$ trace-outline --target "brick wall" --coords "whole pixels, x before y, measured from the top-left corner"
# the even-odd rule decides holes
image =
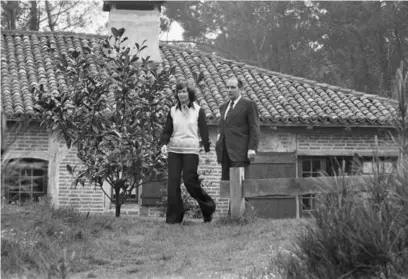
[[[49,136],[47,131],[40,127],[39,123],[35,122],[30,123],[27,128],[17,133],[19,131],[18,126],[23,124],[17,122],[15,123],[10,123],[8,124],[6,140],[7,145],[12,144],[11,149],[12,153],[23,152],[26,154],[29,154],[33,152],[41,153],[45,160],[48,156],[48,140]]]
[[[395,155],[398,148],[396,143],[392,139],[389,134],[389,131],[385,130],[380,131],[373,129],[359,129],[355,128],[350,131],[346,131],[343,129],[319,129],[308,131],[297,131],[297,151],[298,155],[353,155],[355,152],[361,156],[372,156],[373,152],[377,149],[376,138],[377,137],[378,148],[380,154],[389,155]]]
[[[212,146],[211,151],[207,154],[200,154],[200,160],[199,164],[198,173],[205,178],[203,182],[203,187],[207,192],[215,201],[217,206],[216,211],[214,216],[222,216],[228,213],[228,199],[223,199],[219,198],[220,194],[220,188],[219,188],[221,176],[221,166],[217,163],[216,159],[216,155],[214,146]]]
[[[375,148],[375,135],[377,135],[379,148],[384,154],[396,154],[397,148],[388,135],[388,131],[371,129],[353,129],[349,131],[339,128],[314,129],[310,130],[290,128],[274,130],[262,127],[259,151],[291,152],[295,151],[300,155],[319,155],[323,156],[338,155],[352,155],[356,152],[361,156],[365,155],[370,156]],[[114,215],[114,206],[109,207],[110,202],[99,188],[87,185],[83,188],[80,184],[75,188],[71,187],[72,179],[66,168],[66,164],[79,165],[81,161],[77,158],[75,148],[60,154],[56,166],[50,165],[51,171],[58,173],[56,185],[50,185],[56,188],[58,206],[73,206],[81,211],[98,213],[107,212]],[[219,184],[221,176],[221,166],[217,164],[215,151],[216,131],[215,126],[210,126],[211,152],[207,154],[200,154],[199,173],[205,177],[203,188],[213,197],[217,204],[216,216],[225,216],[228,211],[228,199],[219,199]],[[24,133],[20,134],[12,148],[11,153],[14,157],[30,157],[48,159],[50,155],[49,138],[48,132],[39,127],[39,123],[33,123]],[[122,214],[152,216],[159,216],[159,210],[154,207],[143,207],[132,205],[123,205]],[[13,136],[13,132],[6,137],[9,142]],[[61,142],[59,150],[63,150]],[[109,185],[106,190],[110,190]]]
[[[76,154],[76,148],[71,148],[64,158],[59,162],[58,167],[59,176],[58,183],[59,184],[58,191],[58,204],[61,206],[72,206],[83,212],[103,212],[105,205],[104,193],[98,186],[90,185],[87,183],[83,186],[79,184],[76,187],[72,185],[73,178],[72,177],[67,170],[66,165],[77,166],[78,169],[81,165],[81,161]]]

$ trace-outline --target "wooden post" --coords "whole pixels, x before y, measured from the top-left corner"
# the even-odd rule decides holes
[[[243,191],[242,182],[244,179],[244,167],[240,167],[236,168],[230,168],[230,195],[231,213],[231,217],[236,218],[238,218],[243,217],[245,210],[245,203]]]
[[[296,204],[296,219],[299,219],[300,217],[300,196],[298,195],[297,194],[295,198]]]

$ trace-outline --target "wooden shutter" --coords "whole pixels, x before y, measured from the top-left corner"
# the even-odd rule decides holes
[[[271,182],[270,187],[274,187],[273,182],[273,178],[285,178],[296,177],[296,153],[278,152],[264,152],[262,153],[258,153],[255,159],[245,170],[245,179],[272,179]],[[252,205],[255,215],[262,218],[278,219],[285,218],[296,218],[296,198],[288,196],[258,196],[260,197],[247,198],[248,202]]]
[[[245,170],[245,179],[260,179],[275,178],[296,177],[296,157],[295,153],[277,152],[261,152],[256,155],[255,161],[250,164]]]
[[[151,182],[153,183],[148,183],[143,185],[142,191],[141,198],[142,205],[151,206],[156,206],[160,203],[161,203],[162,199],[165,194],[166,187],[166,183],[164,182]]]

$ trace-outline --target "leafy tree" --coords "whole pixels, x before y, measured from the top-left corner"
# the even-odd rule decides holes
[[[83,168],[67,166],[68,171],[76,177],[74,183],[84,186],[86,182],[99,186],[108,198],[112,200],[110,194],[105,192],[102,186],[105,180],[111,186],[115,194],[116,217],[120,216],[121,206],[134,188],[146,183],[163,179],[166,175],[166,163],[160,151],[159,140],[167,109],[172,105],[172,95],[169,86],[169,76],[172,70],[163,68],[146,58],[139,58],[139,52],[147,47],[143,45],[135,44],[135,54],[121,44],[128,38],[123,36],[125,30],[112,28],[112,35],[101,41],[99,47],[95,49],[85,47],[82,53],[74,51],[67,56],[62,56],[57,65],[59,75],[65,75],[68,87],[57,94],[48,91],[42,86],[39,93],[36,108],[42,120],[42,125],[45,125],[66,142],[68,147],[75,146],[79,157],[83,163]]]
[[[407,62],[408,52],[408,2],[400,1],[331,2],[323,1],[240,1],[222,1],[186,2],[170,1],[165,4],[164,15],[171,21],[178,21],[185,31],[183,35],[186,41],[194,41],[198,49],[209,52],[215,52],[221,56],[276,71],[371,93],[390,96],[392,91],[392,80],[401,60]]]
[[[395,118],[395,127],[399,136],[400,158],[402,162],[405,159],[408,153],[408,71],[406,70],[404,71],[403,63],[402,61],[400,67],[397,69],[394,83],[395,87],[393,97],[398,101],[398,105],[397,114]]]
[[[3,29],[9,29],[13,30],[17,29],[21,30],[62,31],[73,31],[76,29],[83,28],[92,23],[92,12],[97,9],[101,10],[101,2],[96,0],[88,1],[85,2],[80,0],[70,1],[38,1],[33,0],[29,1],[23,1],[1,1],[1,24]]]

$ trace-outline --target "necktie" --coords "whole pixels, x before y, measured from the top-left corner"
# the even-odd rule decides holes
[[[227,119],[230,114],[231,113],[233,109],[234,101],[231,101],[230,103],[230,107],[228,111],[225,119]]]

